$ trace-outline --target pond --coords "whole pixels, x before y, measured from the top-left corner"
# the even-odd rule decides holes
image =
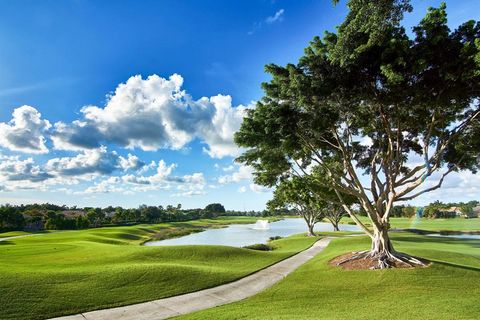
[[[462,234],[445,234],[435,233],[433,234],[427,234],[427,236],[432,237],[445,237],[449,238],[468,239],[480,239],[480,234],[470,234],[466,233]]]
[[[269,223],[269,229],[259,229],[257,224],[233,224],[225,228],[217,229],[209,229],[205,231],[177,238],[157,241],[151,241],[144,244],[147,246],[161,246],[184,245],[219,245],[241,247],[261,243],[266,243],[270,237],[278,236],[285,237],[294,234],[307,232],[307,228],[305,220],[297,218],[288,218],[280,221]],[[333,231],[331,223],[317,223],[315,227],[315,231]],[[355,225],[339,224],[340,231],[362,231],[359,227]]]

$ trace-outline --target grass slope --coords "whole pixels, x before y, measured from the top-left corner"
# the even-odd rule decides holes
[[[225,219],[154,225],[143,225],[124,227],[113,227],[73,231],[58,232],[8,240],[0,242],[0,319],[41,319],[91,310],[135,303],[194,291],[232,281],[272,264],[310,246],[314,240],[300,235],[274,241],[273,244],[277,249],[271,252],[264,252],[230,247],[210,246],[147,247],[138,245],[156,234],[158,238],[195,231],[201,226],[219,226],[225,223],[252,222],[252,219]]]
[[[393,235],[397,249],[430,259],[433,263],[430,267],[418,269],[365,270],[361,271],[346,270],[328,265],[328,261],[342,253],[369,248],[369,238],[343,238],[332,241],[325,251],[291,274],[287,278],[271,288],[253,297],[240,302],[195,313],[178,319],[333,319],[477,319],[480,314],[480,240],[464,240],[445,238],[431,238],[407,233]]]

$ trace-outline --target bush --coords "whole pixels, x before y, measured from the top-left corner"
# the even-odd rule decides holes
[[[269,241],[272,241],[281,239],[284,237],[278,236],[273,236],[269,238]]]
[[[245,246],[243,248],[255,250],[264,251],[272,251],[273,249],[272,247],[266,244],[253,244],[255,245]]]

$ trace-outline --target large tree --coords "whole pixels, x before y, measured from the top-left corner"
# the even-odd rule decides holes
[[[307,236],[315,236],[314,227],[316,223],[322,221],[326,214],[327,203],[318,199],[317,193],[315,191],[315,186],[308,177],[294,177],[288,180],[284,180],[275,188],[273,199],[268,202],[267,205],[270,209],[273,209],[293,207],[306,222],[308,230]]]
[[[295,208],[299,215],[303,217],[308,227],[308,236],[315,236],[314,227],[316,223],[326,219],[331,223],[334,231],[339,231],[339,223],[341,219],[346,213],[334,190],[329,186],[324,173],[320,168],[316,168],[311,172],[307,174],[306,172],[300,173],[292,169],[294,173],[291,178],[281,180],[276,187],[273,194],[273,199],[266,203],[270,209],[286,208],[291,207]],[[343,194],[344,203],[350,207],[355,203],[355,198],[348,194]]]
[[[326,33],[323,39],[314,38],[297,64],[289,64],[284,67],[272,64],[265,67],[272,77],[271,81],[263,84],[265,95],[255,108],[249,111],[234,139],[241,146],[248,149],[237,160],[255,168],[255,182],[271,187],[301,170],[308,174],[308,167],[317,166],[326,172],[330,186],[334,189],[345,210],[372,240],[371,250],[359,254],[353,258],[370,258],[378,261],[378,268],[390,267],[400,263],[414,265],[422,263],[411,256],[395,251],[388,234],[390,216],[395,203],[410,200],[430,191],[440,188],[446,176],[452,172],[463,170],[476,171],[479,167],[480,135],[480,23],[467,21],[452,32],[447,25],[446,5],[429,9],[426,15],[413,30],[413,38],[408,37],[398,22],[402,11],[409,10],[407,1],[382,0],[370,1],[350,0],[351,11],[337,33]],[[343,194],[353,195],[371,220],[372,228],[367,228],[345,202]],[[367,11],[373,16],[398,17],[385,20],[376,30],[374,24],[365,29],[353,27]],[[385,14],[385,7],[393,13]]]

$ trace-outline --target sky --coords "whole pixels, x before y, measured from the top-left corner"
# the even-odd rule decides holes
[[[37,1],[7,0],[0,3],[0,203],[51,203],[84,206],[124,206],[181,204],[186,208],[202,207],[213,202],[222,202],[228,210],[262,210],[272,191],[253,183],[251,169],[233,162],[242,151],[233,143],[233,134],[239,127],[246,109],[253,107],[262,96],[261,83],[270,79],[264,72],[264,64],[296,62],[311,39],[327,30],[332,31],[341,23],[347,12],[344,0],[334,7],[330,0],[280,1],[265,0],[249,1],[90,1]],[[480,179],[478,175],[462,173],[453,175],[445,181],[445,187],[416,200],[421,205],[437,199],[444,201],[463,201],[480,198]],[[446,1],[450,28],[470,19],[480,20],[480,2],[475,0],[455,1]],[[421,19],[429,6],[438,6],[440,1],[412,1],[414,11],[406,15],[403,24],[408,30]]]

